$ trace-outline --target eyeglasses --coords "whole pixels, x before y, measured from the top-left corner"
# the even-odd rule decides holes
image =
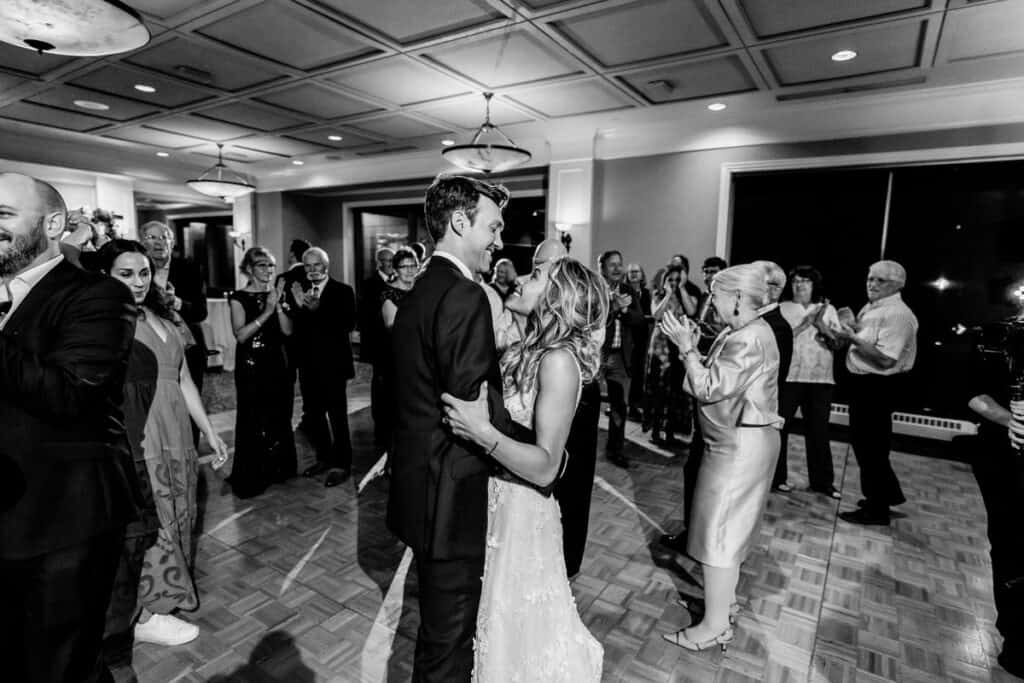
[[[868,275],[865,282],[872,283],[872,282],[881,284],[882,283],[893,282],[894,280],[890,278],[885,278],[873,276]]]

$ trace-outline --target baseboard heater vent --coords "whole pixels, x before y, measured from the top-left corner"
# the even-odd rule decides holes
[[[949,441],[958,436],[976,435],[978,430],[976,424],[968,421],[901,412],[895,412],[893,416],[893,429],[894,433],[931,439]],[[831,403],[830,423],[849,426],[849,407],[845,404]]]

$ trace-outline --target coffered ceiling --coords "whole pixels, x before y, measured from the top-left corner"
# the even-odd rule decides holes
[[[787,103],[810,103],[897,90],[949,88],[1024,76],[1024,0],[128,0],[144,17],[154,39],[139,51],[99,60],[42,55],[0,43],[0,157],[84,167],[102,162],[110,171],[169,181],[210,164],[221,142],[227,159],[258,178],[295,162],[326,163],[439,150],[442,139],[465,141],[483,119],[482,91],[495,91],[491,118],[514,136],[546,141],[578,124],[586,136],[599,135],[604,126],[628,127],[632,121],[670,121],[716,100],[766,113]],[[840,50],[856,51],[856,59],[840,62],[830,57]],[[1024,109],[1006,116],[1024,119]],[[701,124],[714,129],[714,117]],[[27,145],[29,139],[53,143]]]

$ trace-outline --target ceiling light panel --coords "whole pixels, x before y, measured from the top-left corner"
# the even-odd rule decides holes
[[[619,80],[627,84],[652,103],[678,101],[756,90],[755,82],[740,59],[732,55],[657,68],[637,70],[618,76]],[[651,82],[667,81],[672,87],[650,87]]]
[[[294,68],[308,70],[378,53],[380,49],[364,38],[323,15],[295,4],[269,0],[203,27],[198,32],[234,47],[257,54]]]
[[[948,35],[947,58],[950,62],[985,57],[1003,56],[1024,51],[1024,3],[1016,2],[974,6],[962,8],[948,14],[944,25],[944,37]]]
[[[234,91],[283,78],[283,74],[263,67],[259,62],[244,57],[227,49],[217,48],[204,43],[176,37],[132,55],[124,60],[136,65],[147,67],[166,74],[208,86]]]
[[[552,23],[556,29],[605,66],[618,66],[645,60],[693,53],[728,46],[728,41],[700,0],[685,1],[677,0],[658,0],[657,2],[633,3]],[[677,30],[665,31],[665,26],[673,26]]]
[[[850,31],[831,33],[812,39],[802,40],[764,48],[761,53],[781,86],[806,84],[841,78],[881,73],[920,66],[920,46],[924,40],[927,21],[911,21],[878,25]],[[833,62],[830,56],[841,50],[852,50],[858,53],[857,59],[844,62]]]
[[[415,111],[420,111],[432,117],[452,124],[455,128],[468,130],[477,128],[481,122],[479,107],[480,100],[478,94],[466,97],[417,107]],[[496,125],[501,126],[535,120],[534,118],[509,105],[501,99],[496,98],[491,101],[490,109],[492,122]]]
[[[337,93],[325,87],[309,83],[305,83],[263,95],[258,98],[259,101],[271,104],[314,117],[328,119],[370,112],[380,107],[355,98]]]
[[[511,99],[551,117],[556,117],[625,108],[633,106],[629,99],[602,81],[589,81],[568,83],[517,92]]]
[[[205,117],[219,120],[225,122],[264,131],[278,130],[309,123],[309,118],[301,118],[290,113],[266,106],[260,106],[243,102],[233,102],[202,110],[198,113]]]
[[[196,138],[155,129],[142,125],[121,127],[105,135],[112,138],[130,141],[152,146],[173,149],[179,149],[194,146],[204,142]]]
[[[193,114],[181,114],[149,122],[147,126],[187,136],[215,142],[221,142],[253,134],[251,129],[217,121]]]
[[[0,117],[12,119],[39,125],[83,132],[95,129],[102,126],[111,124],[109,120],[88,115],[25,102],[17,102],[0,109]]]
[[[292,139],[273,136],[258,136],[236,141],[232,143],[243,150],[255,150],[284,157],[291,157],[322,152],[330,148],[324,145],[314,144]]]
[[[143,76],[136,70],[118,65],[110,64],[75,78],[69,84],[131,99],[134,99],[166,108],[188,105],[210,98],[212,95],[202,90],[156,74],[147,74]],[[135,90],[134,85],[143,82],[156,88],[156,92],[147,94]]]
[[[326,77],[325,80],[366,93],[370,95],[398,105],[405,105],[448,97],[471,92],[469,87],[435,69],[423,65],[400,56],[376,61],[348,68]]]
[[[107,110],[97,110],[96,115],[114,120],[124,121],[154,113],[161,110],[157,107],[135,101],[98,93],[73,86],[59,86],[32,96],[28,101],[38,104],[73,110],[77,108],[76,101],[96,102],[108,106]]]
[[[478,26],[491,21],[505,21],[505,16],[478,0],[447,0],[443,3],[429,2],[422,0],[319,0],[320,3],[396,41],[404,44],[433,37],[446,32]]]
[[[402,115],[395,115],[382,118],[359,122],[351,125],[374,134],[389,138],[397,139],[417,137],[449,132],[443,128],[422,122],[418,120]]]
[[[849,22],[885,16],[895,16],[912,11],[928,9],[932,3],[928,0],[874,0],[870,2],[863,2],[808,0],[787,0],[784,11],[780,10],[778,0],[736,0],[755,36],[759,38],[767,38],[789,33],[809,30],[830,29]]]
[[[209,2],[209,0],[131,0],[130,4],[135,10],[146,13],[159,18],[164,19],[175,16],[185,11]]]
[[[339,133],[335,127],[328,129],[316,129],[302,132],[290,133],[287,137],[319,145],[324,145],[336,149],[343,149],[375,144],[377,140],[362,136],[346,130]],[[342,136],[342,140],[331,140],[327,137],[335,132]]]
[[[549,43],[541,41],[522,30],[513,29],[509,32],[493,32],[471,41],[461,41],[451,46],[441,46],[425,52],[427,57],[490,88],[494,88],[570,75],[578,73],[579,69],[569,56]]]

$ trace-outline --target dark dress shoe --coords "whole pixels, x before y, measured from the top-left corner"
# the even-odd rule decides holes
[[[328,470],[329,466],[321,462],[318,462],[305,469],[302,473],[304,477],[314,477]]]
[[[621,453],[609,453],[607,456],[608,460],[614,465],[621,468],[625,469],[629,469],[629,463]]]
[[[332,468],[327,474],[324,481],[324,486],[328,488],[337,486],[345,482],[350,476],[350,471],[344,469]]]
[[[855,510],[840,513],[839,517],[845,521],[851,523],[863,525],[871,525],[888,526],[890,523],[890,515],[888,511],[882,511],[872,510],[866,507],[862,507]]]
[[[664,534],[659,537],[659,543],[663,546],[680,553],[685,553],[687,536],[685,531],[675,534]]]

